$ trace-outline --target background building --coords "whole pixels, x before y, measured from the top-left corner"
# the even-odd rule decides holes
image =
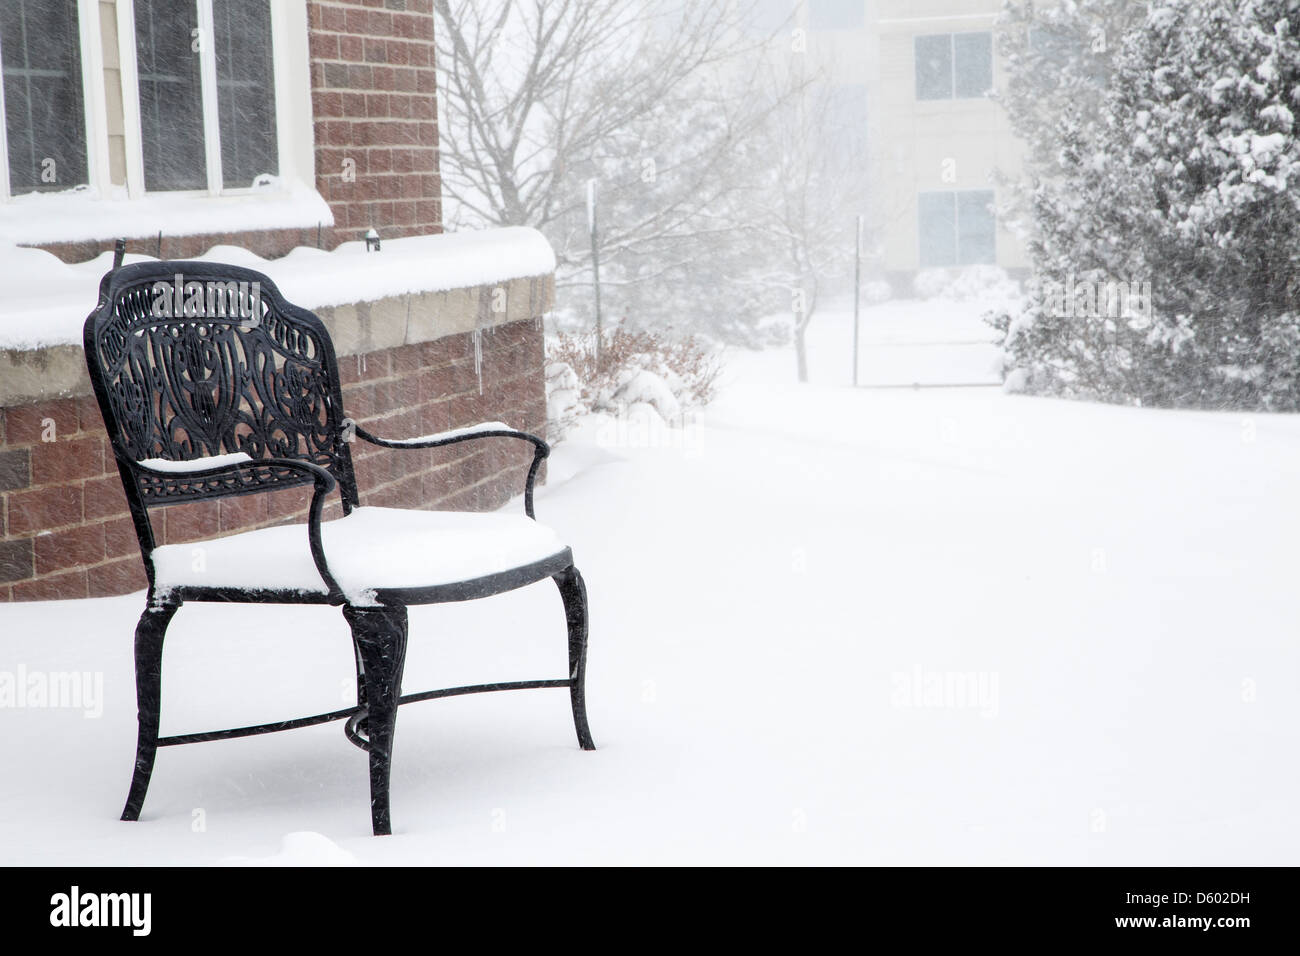
[[[998,10],[992,0],[875,0],[872,28],[878,51],[877,82],[870,85],[869,115],[876,204],[874,212],[886,273],[897,278],[930,267],[996,265],[1014,273],[1028,266],[1020,243],[994,215],[999,196],[993,181],[995,170],[1013,176],[1019,172],[1022,144],[1014,137],[1004,110],[987,96],[1002,83],[1003,70],[994,48],[992,26]]]
[[[1027,266],[1022,245],[992,212],[999,200],[994,171],[1018,174],[1022,149],[1001,107],[987,95],[1001,86],[1004,71],[995,50],[992,27],[999,10],[996,0],[805,0],[801,3],[772,0],[764,6],[769,23],[788,15],[792,28],[806,30],[810,68],[822,71],[844,107],[838,112],[844,125],[863,124],[862,160],[872,169],[869,220],[880,251],[879,266],[902,292],[918,269],[994,264],[1015,275]]]

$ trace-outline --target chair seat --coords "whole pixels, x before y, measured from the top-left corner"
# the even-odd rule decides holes
[[[322,543],[327,563],[349,603],[362,606],[383,603],[423,603],[469,599],[519,587],[562,571],[572,563],[571,551],[553,530],[527,517],[497,513],[452,512],[360,507],[347,516],[322,524]],[[306,524],[258,529],[226,537],[157,547],[152,553],[156,588],[200,599],[218,592],[250,591],[282,594],[286,600],[324,600],[329,593],[311,556]]]

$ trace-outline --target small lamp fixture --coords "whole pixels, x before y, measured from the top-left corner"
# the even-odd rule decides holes
[[[380,251],[381,247],[380,237],[376,229],[372,228],[367,231],[364,237],[367,251]]]

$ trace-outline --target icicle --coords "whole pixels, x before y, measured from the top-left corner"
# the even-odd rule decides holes
[[[483,395],[482,360],[482,330],[476,327],[472,334],[473,340],[475,370],[479,389],[479,394]]]

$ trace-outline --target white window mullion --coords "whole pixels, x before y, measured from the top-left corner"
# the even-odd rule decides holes
[[[950,50],[951,88],[952,92],[951,97],[955,100],[959,98],[957,92],[957,54],[955,42],[956,33],[949,34]]]
[[[956,228],[955,239],[955,257],[957,266],[962,268],[965,264],[961,241],[962,235],[962,211],[961,192],[954,192],[954,223]]]
[[[106,199],[111,189],[111,173],[109,156],[107,110],[102,39],[98,0],[78,0],[78,16],[80,32],[83,98],[85,107],[86,141],[88,157],[87,178],[91,187]]]
[[[223,185],[223,176],[220,139],[220,129],[216,64],[216,45],[212,0],[198,0],[199,53],[208,190],[211,195],[220,195]]]
[[[119,55],[126,154],[126,172],[128,195],[132,198],[141,198],[145,191],[141,116],[133,0],[119,0],[116,4],[119,45]]]
[[[295,125],[300,116],[302,104],[295,102],[292,63],[291,58],[281,53],[289,48],[290,27],[287,21],[289,4],[271,3],[272,53],[272,65],[274,81],[279,175],[282,180],[288,181],[294,178],[312,178],[313,170],[309,169],[304,176],[293,146],[296,132]],[[305,114],[310,117],[311,111],[309,102]]]
[[[308,41],[309,33],[307,4],[271,2],[273,65],[276,84],[276,101],[280,174],[287,180],[295,179],[311,188],[315,188],[315,133],[311,95],[311,71]]]
[[[4,94],[2,53],[0,53],[0,202],[10,199],[10,190],[7,135],[7,123],[5,109]]]

